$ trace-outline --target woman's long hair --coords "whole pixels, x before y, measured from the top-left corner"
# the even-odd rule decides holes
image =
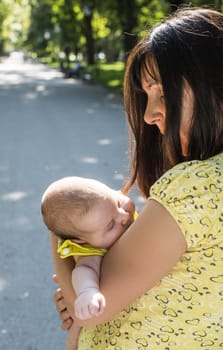
[[[177,12],[155,28],[139,42],[131,52],[128,58],[125,75],[124,90],[126,113],[130,129],[131,169],[130,176],[123,189],[128,192],[136,180],[143,195],[147,197],[151,186],[164,172],[180,162],[187,160],[203,160],[223,151],[223,15],[216,11],[208,9],[184,9]],[[141,80],[141,74],[148,71],[157,80],[157,70],[163,87],[166,113],[165,135],[161,135],[157,127],[153,125],[149,125],[144,122],[144,115],[148,97],[142,89]],[[180,127],[181,121],[183,88],[186,79],[194,94],[194,107],[188,142],[187,157],[182,156],[180,136]]]

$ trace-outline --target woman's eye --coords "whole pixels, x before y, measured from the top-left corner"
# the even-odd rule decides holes
[[[159,83],[155,80],[154,80],[147,82],[147,88],[149,88],[149,89],[158,84]]]
[[[154,81],[153,83],[148,84],[147,88],[150,89],[155,85]]]

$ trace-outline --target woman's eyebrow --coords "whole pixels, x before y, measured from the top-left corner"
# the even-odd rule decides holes
[[[146,90],[156,84],[158,83],[154,80],[152,79],[144,79],[141,84],[143,90]]]
[[[150,87],[154,85],[160,85],[160,84],[162,85],[161,81],[158,79],[153,79],[155,78],[146,79],[145,77],[144,82],[144,84],[142,81],[142,89],[144,86],[148,86]]]

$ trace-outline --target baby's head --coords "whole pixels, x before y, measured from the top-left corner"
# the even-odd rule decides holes
[[[41,206],[42,214],[44,222],[50,231],[54,232],[59,237],[66,239],[71,239],[78,243],[88,243],[93,246],[103,248],[109,248],[115,242],[134,220],[135,206],[131,199],[119,192],[112,189],[100,182],[92,179],[77,177],[66,177],[51,184],[43,194]]]

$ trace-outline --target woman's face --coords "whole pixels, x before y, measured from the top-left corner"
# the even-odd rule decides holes
[[[149,73],[144,71],[142,75],[142,87],[147,96],[147,104],[144,115],[144,120],[147,124],[152,125],[156,125],[163,136],[165,134],[166,116],[166,108],[164,100],[164,95],[162,85],[159,81],[154,79]],[[188,138],[190,127],[193,111],[194,99],[192,91],[188,83],[185,81],[183,90],[182,109],[182,116],[180,130],[180,136],[183,155],[187,156]]]

